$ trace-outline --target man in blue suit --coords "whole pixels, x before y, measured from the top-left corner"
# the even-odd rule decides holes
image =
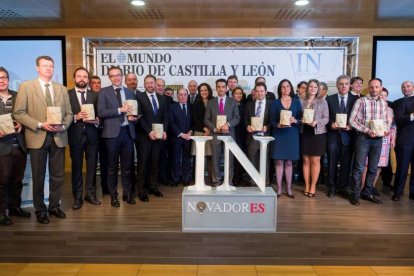
[[[104,120],[102,136],[105,140],[108,156],[108,186],[111,197],[111,205],[114,207],[120,207],[117,190],[118,184],[118,160],[121,160],[121,175],[123,190],[123,200],[130,204],[135,204],[131,191],[131,178],[132,162],[134,151],[135,128],[134,127],[135,121],[139,118],[132,116],[128,116],[125,114],[132,112],[132,108],[125,103],[126,100],[135,100],[136,98],[133,92],[127,88],[122,86],[123,75],[122,70],[118,67],[113,66],[109,70],[108,74],[112,85],[106,87],[101,90],[98,97],[98,116]]]
[[[326,98],[328,104],[329,110],[328,137],[327,151],[328,163],[328,197],[334,197],[337,192],[346,197],[347,197],[347,190],[349,183],[349,175],[353,151],[352,147],[354,136],[354,132],[347,121],[346,128],[340,128],[336,122],[336,118],[337,114],[347,114],[347,120],[349,120],[352,109],[357,97],[349,93],[350,89],[350,79],[347,75],[342,75],[337,78],[336,83],[338,93],[331,95]],[[337,169],[338,161],[340,166],[339,179],[337,176]]]
[[[188,102],[188,96],[185,88],[182,88],[177,91],[178,103],[171,104],[169,111],[169,126],[172,137],[173,153],[173,169],[172,173],[173,179],[173,186],[177,186],[181,179],[184,185],[185,186],[189,185],[191,178],[191,142],[190,138],[192,133],[191,128],[191,114]]]

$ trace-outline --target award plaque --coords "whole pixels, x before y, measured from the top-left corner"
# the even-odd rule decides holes
[[[225,123],[226,125],[227,119],[226,115],[217,115],[216,126],[217,129],[221,129],[221,128]]]
[[[337,113],[336,116],[336,121],[335,121],[339,128],[346,128],[347,124],[347,114],[345,113],[346,114],[341,113]]]
[[[369,123],[369,128],[373,131],[374,131],[377,136],[384,136],[385,129],[383,120],[379,119],[375,120],[371,120]]]
[[[263,119],[260,117],[251,117],[251,127],[256,131],[262,131],[263,129]]]
[[[310,124],[314,121],[314,110],[312,109],[305,108],[303,114],[303,120],[302,118],[303,123]]]
[[[152,131],[156,132],[155,133],[156,138],[158,139],[162,139],[163,137],[163,124],[152,124]]]
[[[81,106],[81,111],[87,113],[87,118],[84,118],[84,120],[89,120],[87,121],[94,120],[95,120],[95,113],[93,104],[84,104],[82,105]]]
[[[280,123],[281,125],[290,126],[290,124],[291,126],[290,119],[292,116],[292,111],[288,110],[281,110],[280,113]]]
[[[49,124],[56,125],[62,125],[62,116],[61,107],[47,107],[47,121]]]
[[[10,134],[14,134],[15,132],[13,121],[12,117],[10,113],[6,114],[0,115],[0,130],[6,135]]]
[[[126,100],[126,102],[127,106],[132,107],[132,111],[131,113],[127,113],[127,116],[138,116],[138,105],[137,100]]]

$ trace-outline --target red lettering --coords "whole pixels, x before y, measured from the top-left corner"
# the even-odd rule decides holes
[[[265,204],[264,203],[260,203],[259,206],[259,213],[264,213],[265,211]]]
[[[250,206],[250,212],[253,213],[257,213],[258,212],[257,207],[257,203],[251,203]]]
[[[263,203],[250,203],[250,213],[264,213],[265,211],[265,204]]]

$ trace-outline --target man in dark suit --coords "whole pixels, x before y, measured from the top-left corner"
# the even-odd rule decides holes
[[[114,207],[120,207],[117,190],[118,186],[118,167],[119,159],[121,162],[121,175],[123,191],[123,200],[130,204],[135,204],[131,191],[131,176],[133,153],[135,134],[135,124],[137,117],[126,115],[132,111],[132,107],[126,104],[126,100],[136,100],[135,95],[127,88],[122,86],[122,70],[118,67],[113,66],[109,69],[108,74],[112,85],[105,87],[99,92],[98,101],[98,116],[104,120],[102,136],[105,140],[108,156],[108,186],[111,196],[111,205]]]
[[[14,216],[26,218],[30,218],[30,213],[22,209],[21,208],[21,194],[23,185],[22,182],[26,166],[26,155],[27,151],[22,130],[22,125],[15,121],[15,133],[6,135],[0,128],[0,214],[0,226],[12,225],[12,222],[9,216]],[[17,93],[15,91],[9,90],[9,72],[4,68],[0,66],[0,115],[7,114],[11,114],[13,109]],[[8,217],[6,212],[8,208]]]
[[[247,126],[247,130],[248,134],[247,139],[247,155],[249,159],[256,168],[259,171],[260,159],[260,143],[253,139],[253,135],[263,135],[267,132],[269,128],[270,118],[269,113],[272,102],[266,99],[266,92],[267,88],[265,83],[256,83],[254,89],[256,93],[256,101],[251,101],[246,104],[246,109],[244,121]],[[260,117],[263,123],[263,129],[259,130],[253,128],[251,120],[252,117]]]
[[[137,89],[138,84],[138,80],[136,75],[133,73],[129,73],[125,75],[125,79],[124,80],[126,87],[130,90],[136,95],[139,93],[141,93],[141,91]]]
[[[138,187],[139,199],[144,202],[149,202],[148,193],[152,194],[157,197],[162,197],[163,195],[158,189],[158,172],[161,142],[167,138],[166,132],[168,125],[168,108],[165,96],[159,95],[155,92],[156,84],[156,77],[152,75],[147,75],[144,79],[145,92],[138,94],[137,97],[141,117],[138,123],[137,130],[137,138],[140,146],[138,152],[138,156],[141,164],[138,167],[137,177],[138,175]],[[163,129],[162,136],[163,137],[157,138],[156,133],[153,128],[153,124],[162,124]],[[145,177],[147,173],[150,177]]]
[[[82,176],[83,160],[85,154],[87,164],[86,187],[86,191],[85,200],[93,205],[100,205],[101,203],[96,197],[96,174],[97,156],[99,144],[99,138],[98,131],[99,121],[98,116],[92,119],[88,119],[88,113],[81,110],[81,106],[85,104],[92,104],[95,116],[97,115],[97,103],[98,95],[87,89],[89,78],[89,74],[86,68],[80,67],[74,71],[74,76],[75,88],[68,91],[72,111],[74,115],[74,119],[68,130],[68,137],[70,150],[72,175],[72,190],[74,201],[72,206],[73,210],[81,209],[83,202],[83,180]]]
[[[411,172],[409,188],[409,198],[414,200],[414,125],[414,87],[413,82],[409,81],[402,82],[402,89],[404,96],[404,98],[397,100],[394,105],[394,109],[395,121],[397,125],[397,136],[395,149],[397,165],[396,173],[394,183],[394,193],[392,197],[392,201],[399,201],[404,189],[407,177],[409,165],[411,164]]]
[[[213,184],[219,183],[221,179],[220,174],[220,157],[224,149],[221,141],[217,139],[217,135],[229,135],[235,140],[235,127],[240,121],[239,111],[235,100],[226,96],[226,91],[227,81],[224,79],[218,79],[216,82],[216,89],[218,96],[210,100],[207,105],[204,120],[204,124],[210,130],[213,135],[212,148],[212,164],[213,168],[212,173],[212,180]],[[233,169],[233,156],[230,152],[229,163],[229,183],[232,183],[234,170]],[[222,126],[217,126],[217,115],[226,115],[226,121]]]
[[[49,219],[48,214],[62,219],[66,217],[65,213],[60,209],[60,203],[64,182],[64,174],[65,148],[67,144],[67,129],[70,125],[73,119],[69,98],[66,87],[61,84],[52,81],[54,70],[54,62],[52,58],[48,56],[39,56],[36,60],[36,67],[38,74],[38,79],[24,82],[20,85],[16,100],[14,107],[14,118],[20,123],[25,126],[25,137],[26,145],[29,150],[31,162],[33,185],[33,202],[38,223],[45,224],[49,223]],[[47,121],[47,107],[60,107],[61,113],[62,123],[58,125],[54,125]],[[49,165],[49,206],[47,208],[44,202],[44,186],[47,162]]]
[[[198,93],[198,89],[197,91],[198,86],[197,82],[194,80],[190,80],[187,87],[188,87],[189,96],[188,97],[188,104],[194,104],[194,102],[196,102],[200,96]]]
[[[190,138],[192,133],[191,128],[191,111],[187,103],[188,97],[187,92],[185,88],[180,88],[177,93],[178,103],[174,103],[170,106],[169,113],[169,128],[172,135],[169,137],[171,140],[173,149],[173,168],[172,172],[173,180],[173,186],[177,186],[182,181],[185,186],[189,185],[191,178],[191,142]]]
[[[342,75],[337,78],[336,83],[338,93],[331,95],[326,98],[329,110],[329,119],[330,121],[327,126],[328,130],[327,148],[328,168],[328,197],[334,197],[336,193],[347,196],[347,189],[349,185],[349,176],[351,163],[352,159],[353,149],[354,132],[348,122],[352,109],[357,97],[349,93],[350,89],[350,79],[347,75]],[[337,114],[347,114],[346,128],[340,128],[336,121]],[[339,179],[337,175],[337,171],[338,161],[340,166]]]

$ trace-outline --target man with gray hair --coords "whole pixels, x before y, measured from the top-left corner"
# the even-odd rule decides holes
[[[353,150],[354,132],[349,124],[349,118],[354,104],[357,99],[357,97],[349,93],[350,89],[350,78],[346,75],[340,75],[336,81],[337,93],[327,97],[327,101],[329,109],[329,122],[327,126],[328,130],[327,148],[328,170],[328,197],[334,197],[336,193],[340,193],[343,196],[348,196],[346,191],[349,184],[349,175]],[[346,116],[346,121],[344,125],[339,125],[337,119],[338,115],[344,117]],[[339,178],[337,174],[337,168],[338,162],[340,166]]]

